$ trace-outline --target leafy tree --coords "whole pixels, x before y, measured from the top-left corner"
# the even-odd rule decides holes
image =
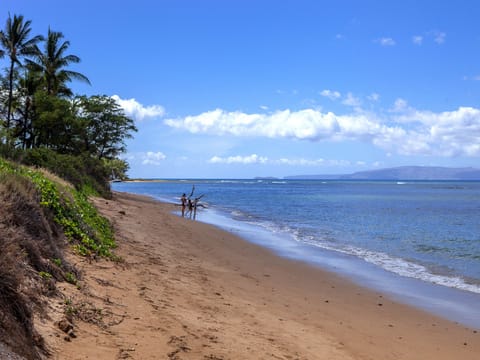
[[[125,142],[137,130],[132,119],[126,116],[119,104],[113,99],[105,95],[73,97],[72,90],[66,85],[73,80],[79,80],[90,84],[89,79],[81,73],[69,70],[69,66],[80,62],[80,57],[68,53],[71,42],[64,40],[64,35],[49,28],[47,37],[31,36],[31,21],[26,21],[22,15],[8,16],[4,30],[0,30],[0,58],[8,58],[4,76],[0,76],[0,125],[0,155],[34,165],[46,167],[75,184],[80,188],[90,188],[97,192],[108,195],[109,191],[109,181],[111,177],[125,179],[129,163],[117,157],[126,150]]]
[[[105,158],[110,159],[115,158],[126,150],[125,139],[132,137],[132,133],[137,131],[133,121],[124,114],[123,110],[115,100],[105,95],[101,96],[98,95],[89,97],[83,96],[77,98],[76,104],[78,121],[80,121],[79,148],[95,156],[99,159]]]
[[[119,180],[124,180],[128,178],[127,176],[127,172],[129,168],[129,166],[128,162],[122,159],[114,158],[116,159],[107,159],[103,158],[103,163],[110,177],[110,180],[121,179]]]
[[[32,122],[32,128],[31,132],[32,140],[32,147],[46,147],[61,153],[72,153],[74,150],[74,145],[71,140],[75,135],[75,115],[72,108],[72,103],[68,100],[50,95],[43,91],[37,91],[34,98],[36,109],[36,114]]]
[[[89,79],[81,73],[65,69],[71,64],[79,63],[80,59],[78,56],[66,53],[70,45],[69,41],[62,41],[64,35],[60,32],[53,31],[49,28],[47,38],[45,42],[43,51],[38,52],[33,56],[32,60],[27,60],[30,68],[34,71],[40,73],[44,83],[46,92],[50,95],[69,96],[73,96],[72,92],[66,85],[66,83],[76,79],[90,84]]]
[[[43,40],[43,37],[39,35],[30,38],[31,26],[31,20],[25,21],[22,15],[11,17],[9,14],[4,31],[0,31],[0,44],[9,58],[10,62],[8,73],[8,93],[7,116],[5,127],[8,133],[11,123],[14,83],[14,74],[15,66],[22,66],[21,58],[34,55],[38,52],[37,43]]]

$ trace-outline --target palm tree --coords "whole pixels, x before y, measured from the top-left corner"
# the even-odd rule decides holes
[[[41,79],[36,72],[31,71],[27,68],[25,71],[24,76],[19,76],[19,94],[21,99],[16,110],[20,116],[14,137],[19,139],[20,144],[23,149],[32,147],[34,138],[33,129],[33,122],[35,115],[35,103],[34,101],[36,90],[41,89],[42,83]]]
[[[14,75],[15,66],[17,65],[22,66],[20,58],[33,55],[38,51],[37,43],[43,40],[42,36],[38,35],[32,38],[29,38],[31,30],[31,20],[25,21],[22,15],[11,17],[9,14],[4,31],[0,31],[0,44],[4,49],[10,60],[10,64],[8,74],[8,99],[6,129],[8,131],[10,127],[12,108],[13,95]]]
[[[64,36],[61,32],[53,31],[49,28],[44,50],[34,55],[32,60],[27,60],[30,67],[35,71],[40,73],[43,79],[46,92],[50,95],[58,95],[69,96],[73,95],[71,90],[65,84],[75,79],[91,84],[89,80],[84,74],[64,69],[72,63],[79,63],[80,59],[78,56],[65,54],[70,45],[69,41],[60,42]]]

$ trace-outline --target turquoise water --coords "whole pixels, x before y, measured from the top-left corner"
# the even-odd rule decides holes
[[[360,280],[371,285],[380,284],[408,297],[417,297],[406,289],[421,287],[426,284],[434,286],[431,291],[438,292],[438,287],[458,291],[475,304],[473,318],[477,317],[480,325],[480,188],[480,182],[435,182],[279,180],[175,180],[164,182],[112,183],[113,190],[149,195],[161,200],[178,203],[182,193],[189,194],[195,184],[194,197],[204,194],[201,203],[207,207],[198,209],[197,220],[214,223],[270,248],[285,256],[315,263],[354,276],[366,272]],[[447,292],[440,296],[450,298],[457,296]],[[405,279],[415,280],[414,285],[404,283]]]

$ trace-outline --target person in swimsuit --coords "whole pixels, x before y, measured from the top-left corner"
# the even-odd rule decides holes
[[[181,199],[181,205],[182,217],[186,216],[185,215],[185,211],[187,206],[187,200],[186,195],[187,194],[183,193]]]

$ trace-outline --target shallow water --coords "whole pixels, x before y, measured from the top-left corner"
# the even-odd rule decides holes
[[[351,277],[368,286],[380,288],[415,304],[422,302],[427,309],[440,313],[449,312],[451,318],[480,327],[480,232],[480,182],[421,182],[258,180],[174,180],[163,182],[112,183],[113,190],[149,195],[164,201],[178,202],[182,193],[189,194],[195,184],[194,197],[204,195],[200,202],[208,208],[200,208],[196,219],[218,225],[271,249],[283,256],[290,257],[319,265]],[[455,314],[462,307],[462,314]]]

